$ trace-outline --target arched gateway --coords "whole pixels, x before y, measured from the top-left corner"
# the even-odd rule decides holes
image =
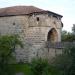
[[[55,28],[52,28],[48,33],[47,37],[47,41],[52,43],[57,42],[58,38],[58,36],[57,32]]]

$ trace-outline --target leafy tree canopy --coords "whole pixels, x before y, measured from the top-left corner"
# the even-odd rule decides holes
[[[23,45],[21,41],[19,40],[19,36],[15,35],[2,35],[4,36],[0,36],[0,75],[11,75],[9,73],[10,71],[9,70],[11,69],[7,70],[8,68],[8,63],[10,60],[11,58],[12,60],[13,55],[12,57],[12,52],[14,52],[16,48],[16,46],[20,45],[18,46],[23,47]]]
[[[74,33],[68,32],[64,30],[63,32],[62,30],[61,40],[67,42],[71,42],[75,41],[75,35],[73,34]]]

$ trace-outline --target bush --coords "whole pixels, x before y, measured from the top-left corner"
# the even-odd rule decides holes
[[[37,59],[33,59],[31,63],[31,67],[32,75],[58,75],[58,72],[55,67],[51,66],[48,62],[48,61],[44,59],[39,58]]]
[[[70,47],[69,45],[68,47],[64,49],[64,53],[61,55],[57,55],[59,56],[55,57],[54,62],[51,64],[54,66],[57,68],[59,68],[57,69],[61,72],[60,75],[75,75],[75,47],[73,46]]]
[[[9,63],[12,63],[13,59],[14,59],[15,62],[14,56],[11,54],[16,51],[15,50],[17,46],[23,47],[22,42],[19,40],[19,37],[15,35],[3,35],[3,36],[0,36],[0,75],[12,75],[13,72],[11,73],[12,70],[11,70],[11,68],[9,67]],[[10,74],[11,73],[11,74]]]

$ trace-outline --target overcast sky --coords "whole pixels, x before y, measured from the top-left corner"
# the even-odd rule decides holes
[[[12,6],[21,5],[32,5],[43,9],[52,11],[57,13],[63,15],[62,21],[64,25],[64,28],[62,28],[68,31],[71,31],[71,29],[73,25],[75,22],[75,0],[0,0],[0,8]]]

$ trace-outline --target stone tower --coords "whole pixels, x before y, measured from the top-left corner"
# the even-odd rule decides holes
[[[14,7],[1,8],[0,11],[0,33],[1,35],[10,34],[19,34],[23,43],[27,42],[36,48],[39,48],[44,45],[45,42],[48,41],[52,43],[56,42],[60,42],[61,40],[61,35],[62,23],[61,21],[62,15],[60,15],[56,13],[46,10],[40,9],[36,7],[32,6],[12,6]],[[34,51],[30,52],[30,53],[31,54],[27,54],[29,53],[27,50],[23,50],[23,52],[21,51],[16,52],[18,53],[18,57],[16,58],[20,58],[19,56],[20,54],[24,56],[20,57],[23,58],[28,59],[29,56],[27,55],[31,55],[31,57],[33,52],[33,56],[36,56],[36,52]]]

